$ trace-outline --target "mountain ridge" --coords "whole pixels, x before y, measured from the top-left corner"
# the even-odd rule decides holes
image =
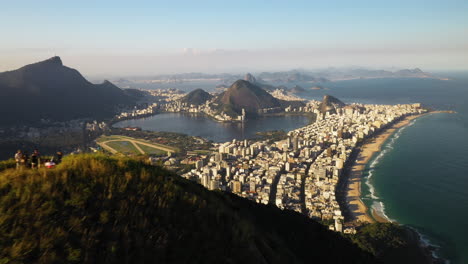
[[[107,80],[100,84],[93,84],[87,80],[75,69],[64,66],[60,57],[56,56],[45,60],[27,65],[15,70],[0,73],[0,113],[5,115],[4,122],[9,124],[28,123],[44,119],[50,119],[60,121],[85,117],[98,118],[109,117],[114,114],[117,106],[122,105],[129,105],[134,103],[133,97],[126,96],[125,92]]]

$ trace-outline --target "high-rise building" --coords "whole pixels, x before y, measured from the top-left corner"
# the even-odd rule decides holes
[[[241,183],[238,181],[232,181],[232,192],[235,193],[240,193],[242,192],[241,187]]]
[[[197,170],[201,169],[203,166],[203,160],[198,160],[197,162],[196,160],[195,166]]]
[[[249,185],[249,188],[251,193],[255,193],[256,191],[256,183],[253,181],[251,181]]]
[[[293,149],[295,153],[298,149],[299,147],[299,141],[298,137],[294,137],[293,142]]]
[[[338,232],[342,232],[343,230],[341,221],[339,219],[335,219],[335,231]]]
[[[202,175],[201,182],[203,186],[207,188],[209,187],[210,177],[208,173],[203,173]]]
[[[214,157],[214,161],[217,162],[219,162],[221,159],[220,160],[221,154],[219,153],[215,153]]]
[[[210,188],[208,189],[213,190],[218,190],[220,188],[220,184],[219,180],[211,180],[210,184]]]
[[[334,166],[338,169],[343,169],[344,163],[342,159],[336,159],[336,166]]]

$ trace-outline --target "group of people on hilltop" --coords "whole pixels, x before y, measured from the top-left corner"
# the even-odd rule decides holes
[[[23,152],[22,150],[18,150],[15,154],[14,158],[16,162],[16,167],[17,169],[22,168],[29,168],[36,169],[40,167],[43,165],[48,168],[51,168],[60,163],[61,163],[63,154],[59,151],[54,155],[52,159],[48,160],[45,160],[43,164],[41,158],[39,151],[36,148],[30,156],[26,153],[28,152]]]

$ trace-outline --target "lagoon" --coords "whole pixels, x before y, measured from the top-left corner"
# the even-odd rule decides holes
[[[223,123],[215,121],[202,114],[180,113],[162,113],[156,115],[144,118],[121,121],[113,125],[115,127],[139,127],[144,130],[182,133],[194,136],[202,137],[215,142],[223,142],[230,141],[234,139],[239,140],[255,138],[257,132],[262,132],[266,131],[279,130],[289,131],[309,124],[311,120],[310,117],[301,115],[289,115],[267,116],[248,120],[243,123]]]

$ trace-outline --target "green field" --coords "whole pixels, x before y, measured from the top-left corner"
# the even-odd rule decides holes
[[[116,150],[121,153],[126,154],[141,154],[130,141],[114,141],[106,143],[108,146]]]
[[[125,154],[136,155],[140,154],[159,155],[164,155],[168,152],[177,153],[178,149],[173,147],[151,142],[145,140],[124,136],[113,135],[109,136],[102,136],[96,140],[97,144],[101,146],[104,149],[114,154],[120,153]]]
[[[163,155],[167,154],[167,151],[162,150],[145,145],[139,144],[137,142],[137,144],[146,154]]]

